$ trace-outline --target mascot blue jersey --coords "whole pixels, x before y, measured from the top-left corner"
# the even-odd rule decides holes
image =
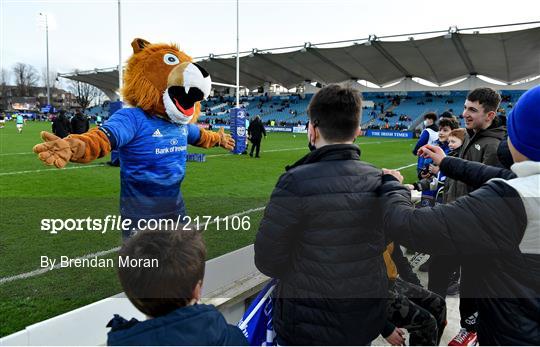
[[[187,150],[187,145],[198,143],[200,136],[200,130],[196,124],[181,125],[175,124],[158,117],[149,115],[139,108],[125,108],[117,111],[110,118],[100,129],[107,135],[111,144],[111,150],[119,150],[121,185],[120,210],[123,217],[135,220],[153,218],[173,218],[179,215],[185,215],[185,209],[183,200],[180,190],[180,186],[185,174]]]

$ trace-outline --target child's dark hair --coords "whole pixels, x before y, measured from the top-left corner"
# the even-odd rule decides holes
[[[450,132],[449,137],[451,136],[454,137],[458,138],[463,142],[465,138],[466,130],[463,128],[456,128],[458,129],[454,129]]]
[[[487,88],[478,88],[471,91],[467,96],[467,100],[474,102],[478,102],[479,104],[483,106],[485,112],[497,111],[499,107],[501,101],[501,97],[499,93],[493,89],[485,87]]]
[[[313,96],[308,107],[308,113],[311,124],[315,127],[318,127],[322,135],[326,140],[335,142],[348,141],[354,138],[359,126],[361,110],[361,98],[359,93],[351,88],[342,87],[336,84],[333,84],[323,88]]]
[[[205,267],[206,249],[199,231],[180,231],[140,231],[123,245],[119,253],[119,257],[138,260],[145,259],[157,259],[158,266],[153,268],[149,267],[118,267],[118,274],[123,290],[132,303],[142,312],[151,317],[156,317],[168,314],[174,310],[187,305],[192,299],[192,293],[198,282],[203,280]]]
[[[437,121],[437,117],[436,113],[432,112],[427,112],[429,113],[426,113],[423,117],[424,120],[429,119],[433,120],[433,122],[436,122]]]
[[[452,130],[459,128],[459,124],[456,119],[452,117],[453,118],[441,118],[439,121],[439,125],[438,123],[439,128],[446,127],[450,127],[451,131]]]

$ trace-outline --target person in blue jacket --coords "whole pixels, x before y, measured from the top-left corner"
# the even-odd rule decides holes
[[[200,232],[191,230],[140,231],[123,245],[119,253],[118,277],[126,295],[134,306],[149,318],[143,322],[134,318],[127,320],[116,314],[106,327],[112,328],[108,334],[107,345],[205,345],[210,346],[247,345],[247,341],[242,332],[237,326],[228,324],[223,316],[213,305],[197,304],[201,297],[205,266],[206,250]],[[138,266],[120,266],[127,259]]]

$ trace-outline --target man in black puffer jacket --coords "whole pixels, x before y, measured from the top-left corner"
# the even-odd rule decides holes
[[[265,211],[255,242],[255,264],[261,272],[279,280],[273,319],[279,345],[367,345],[380,334],[386,320],[387,277],[383,257],[385,241],[382,229],[381,205],[376,193],[381,184],[382,171],[360,161],[360,149],[353,143],[358,129],[361,103],[358,93],[351,89],[331,85],[320,90],[312,99],[308,109],[310,120],[308,130],[309,141],[316,149],[293,165],[280,177]]]

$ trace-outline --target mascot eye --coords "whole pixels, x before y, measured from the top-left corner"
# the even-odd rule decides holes
[[[168,53],[164,55],[164,62],[169,65],[176,65],[180,63],[179,58],[174,55],[170,53]]]

